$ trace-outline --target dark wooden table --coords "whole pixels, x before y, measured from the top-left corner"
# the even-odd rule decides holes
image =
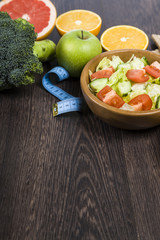
[[[113,128],[100,120],[87,108],[84,113],[72,113],[53,118],[52,113],[52,104],[58,100],[43,89],[40,76],[36,78],[35,84],[12,91],[0,93],[0,240],[69,240],[73,239],[88,240],[160,240],[160,127],[142,131],[130,131]],[[147,33],[150,39],[149,50],[156,49],[150,37],[152,33],[160,33],[160,18],[159,14],[160,0],[127,1],[123,0],[88,0],[84,1],[64,0],[54,1],[58,15],[68,10],[81,8],[91,10],[99,14],[102,18],[103,22],[100,34],[108,27],[121,24],[133,25],[142,29]],[[70,79],[58,85],[74,96],[82,96],[80,86],[79,79]],[[50,37],[56,44],[60,38],[55,28]],[[44,74],[56,63],[44,64]]]

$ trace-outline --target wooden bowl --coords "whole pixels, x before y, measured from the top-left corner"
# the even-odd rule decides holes
[[[97,97],[92,94],[88,87],[89,79],[89,70],[94,72],[98,64],[104,57],[108,57],[110,60],[113,55],[119,56],[124,62],[129,60],[133,54],[137,57],[141,57],[146,56],[150,64],[154,61],[160,61],[160,55],[151,51],[134,49],[125,49],[121,50],[110,51],[102,53],[91,60],[87,63],[83,70],[81,74],[80,80],[82,92],[86,102],[89,107],[94,114],[104,121],[111,125],[119,128],[128,129],[134,129],[134,130],[151,128],[160,124],[160,109],[145,111],[137,112],[139,111],[129,111],[118,109],[114,107],[108,105],[99,100]]]

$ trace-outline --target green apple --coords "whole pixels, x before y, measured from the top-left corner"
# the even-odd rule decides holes
[[[66,69],[72,77],[79,77],[83,68],[89,60],[96,56],[102,52],[102,48],[99,39],[91,33],[87,31],[83,30],[73,30],[69,32],[62,36],[57,45],[56,50],[56,55],[58,62],[58,64]]]

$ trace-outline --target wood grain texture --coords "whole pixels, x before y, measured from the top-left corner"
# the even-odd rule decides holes
[[[58,100],[43,89],[41,82],[42,76],[38,76],[35,84],[12,91],[0,93],[0,240],[113,240],[160,240],[160,234],[160,154],[159,141],[160,131],[159,127],[143,131],[127,131],[111,127],[92,114],[88,108],[82,113],[72,113],[53,118],[52,113],[52,104]],[[68,10],[81,8],[91,10],[101,15],[103,21],[100,35],[108,27],[119,24],[127,24],[142,28],[149,35],[150,39],[149,49],[154,49],[154,45],[151,39],[151,33],[159,34],[159,16],[160,2],[156,0],[132,1],[118,0],[88,0],[84,1],[80,0],[60,0],[56,1],[52,0],[56,7],[58,15]],[[78,79],[70,79],[58,85],[74,96],[82,96]],[[55,28],[50,37],[56,44],[60,37]],[[44,64],[44,73],[48,71],[55,63]]]

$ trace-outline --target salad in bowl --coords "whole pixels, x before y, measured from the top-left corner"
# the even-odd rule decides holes
[[[124,62],[119,56],[114,55],[109,59],[107,56],[103,57],[96,67],[95,71],[93,72],[89,69],[89,81],[88,86],[90,91],[99,99],[104,103],[116,108],[132,111],[145,111],[159,109],[160,107],[160,64],[158,61],[154,61],[150,65],[146,56],[137,57],[133,54],[129,60]]]

